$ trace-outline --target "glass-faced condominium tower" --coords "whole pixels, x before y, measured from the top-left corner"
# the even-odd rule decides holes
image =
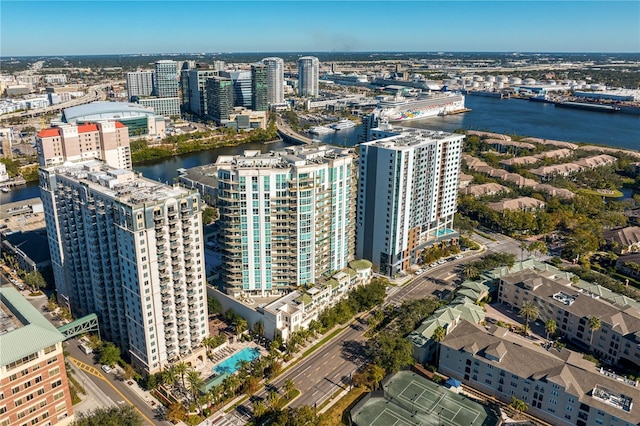
[[[179,86],[178,77],[178,62],[171,60],[162,60],[155,62],[154,67],[154,94],[158,97],[178,97]]]
[[[169,362],[192,352],[207,334],[206,288],[201,229],[201,201],[198,192],[162,184],[140,177],[133,171],[113,168],[97,161],[85,161],[40,169],[40,184],[53,268],[59,300],[68,304],[76,317],[95,312],[99,319],[102,336],[129,352],[133,363],[149,373],[159,372]]]
[[[319,62],[318,58],[310,56],[306,56],[298,59],[298,90],[299,96],[317,96],[319,93]]]
[[[219,157],[217,161],[219,220],[222,238],[223,282],[228,293],[236,296],[241,294],[266,295],[289,291],[294,287],[314,282],[320,275],[345,268],[354,255],[355,196],[356,185],[355,160],[351,150],[334,147],[316,146],[293,147],[263,155],[256,151],[247,151],[244,155]]]
[[[463,135],[452,134],[419,129],[397,128],[391,130],[371,129],[374,141],[360,144],[360,173],[358,199],[357,240],[356,257],[370,260],[380,268],[380,273],[393,277],[416,261],[422,249],[436,242],[457,236],[452,229],[453,219],[456,208],[458,177]]]
[[[268,104],[279,104],[284,102],[284,62],[282,58],[274,57],[263,58],[262,63],[267,66],[267,100]]]

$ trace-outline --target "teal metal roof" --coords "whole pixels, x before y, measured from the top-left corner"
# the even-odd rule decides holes
[[[8,313],[14,316],[16,320],[22,324],[22,326],[0,335],[0,365],[6,365],[64,340],[64,336],[17,291],[10,287],[2,287],[0,291],[0,302]]]

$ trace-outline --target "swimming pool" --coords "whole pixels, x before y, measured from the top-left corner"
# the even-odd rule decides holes
[[[213,372],[219,375],[225,374],[231,374],[238,370],[238,361],[246,361],[250,362],[254,360],[259,357],[260,353],[259,349],[254,347],[255,348],[246,348],[235,354],[229,358],[213,367]]]

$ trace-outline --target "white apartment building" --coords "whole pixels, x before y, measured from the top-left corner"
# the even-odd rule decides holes
[[[154,74],[153,71],[137,71],[135,72],[127,72],[126,77],[127,93],[129,98],[136,96],[150,96],[153,91],[153,78]]]
[[[218,205],[220,209],[221,247],[223,255],[223,280],[227,293],[234,295],[246,294],[257,295],[277,294],[313,282],[320,275],[342,270],[354,256],[355,199],[356,173],[354,155],[351,150],[323,145],[291,147],[266,154],[255,151],[246,151],[244,155],[220,156],[216,162],[218,181]]]
[[[450,332],[440,344],[439,371],[448,376],[460,380],[464,384],[492,396],[508,404],[515,398],[525,402],[528,408],[527,413],[556,426],[593,426],[604,425],[637,426],[640,419],[640,390],[638,383],[597,368],[591,361],[585,360],[581,354],[564,349],[560,350],[554,348],[546,349],[510,332],[504,328],[493,326],[489,329],[463,320],[457,327]]]
[[[267,100],[268,104],[279,104],[284,102],[284,62],[282,58],[274,57],[263,58],[262,63],[267,66]]]
[[[36,136],[36,146],[38,154],[38,162],[41,167],[49,167],[62,164],[66,162],[72,162],[96,159],[104,161],[109,165],[116,168],[131,169],[130,148],[130,141],[127,127],[116,121],[99,121],[95,123],[77,125],[65,124],[55,127],[41,130]]]
[[[318,58],[310,56],[306,56],[298,59],[298,93],[300,97],[311,96],[317,96],[319,93],[319,62]]]
[[[371,129],[373,141],[360,144],[358,215],[356,229],[356,257],[370,260],[379,267],[380,273],[392,277],[405,270],[416,261],[422,249],[436,242],[450,239],[458,235],[453,231],[453,219],[456,209],[461,149],[464,136],[430,130],[403,128],[392,128],[388,125],[383,128]]]
[[[96,312],[101,328],[101,335],[107,340],[112,341],[129,353],[133,363],[149,373],[156,373],[173,360],[190,355],[208,333],[205,273],[201,216],[201,199],[196,191],[166,185],[140,177],[133,171],[113,168],[95,160],[40,169],[40,184],[52,263],[59,301],[69,306],[76,317]]]

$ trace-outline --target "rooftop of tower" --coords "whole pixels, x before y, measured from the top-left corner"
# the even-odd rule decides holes
[[[463,135],[433,130],[413,128],[401,127],[382,126],[371,130],[372,133],[377,139],[373,141],[364,143],[363,145],[376,146],[387,148],[398,148],[411,147],[428,143],[439,142],[460,141],[465,137]]]
[[[81,182],[90,188],[119,201],[133,206],[145,203],[161,202],[169,198],[178,198],[187,196],[197,193],[197,191],[161,183],[145,178],[133,171],[113,168],[95,160],[67,164],[52,167],[46,170],[62,176],[68,177]]]
[[[0,349],[0,366],[4,366],[15,361],[31,355],[41,349],[55,344],[64,340],[64,336],[16,290],[10,287],[2,287],[0,291]]]
[[[353,157],[355,152],[351,149],[319,144],[296,146],[288,147],[282,150],[274,151],[264,154],[259,151],[245,151],[243,155],[223,156],[219,156],[216,162],[216,166],[231,166],[234,168],[289,168],[293,166],[298,167],[308,165],[324,164],[336,159]]]

